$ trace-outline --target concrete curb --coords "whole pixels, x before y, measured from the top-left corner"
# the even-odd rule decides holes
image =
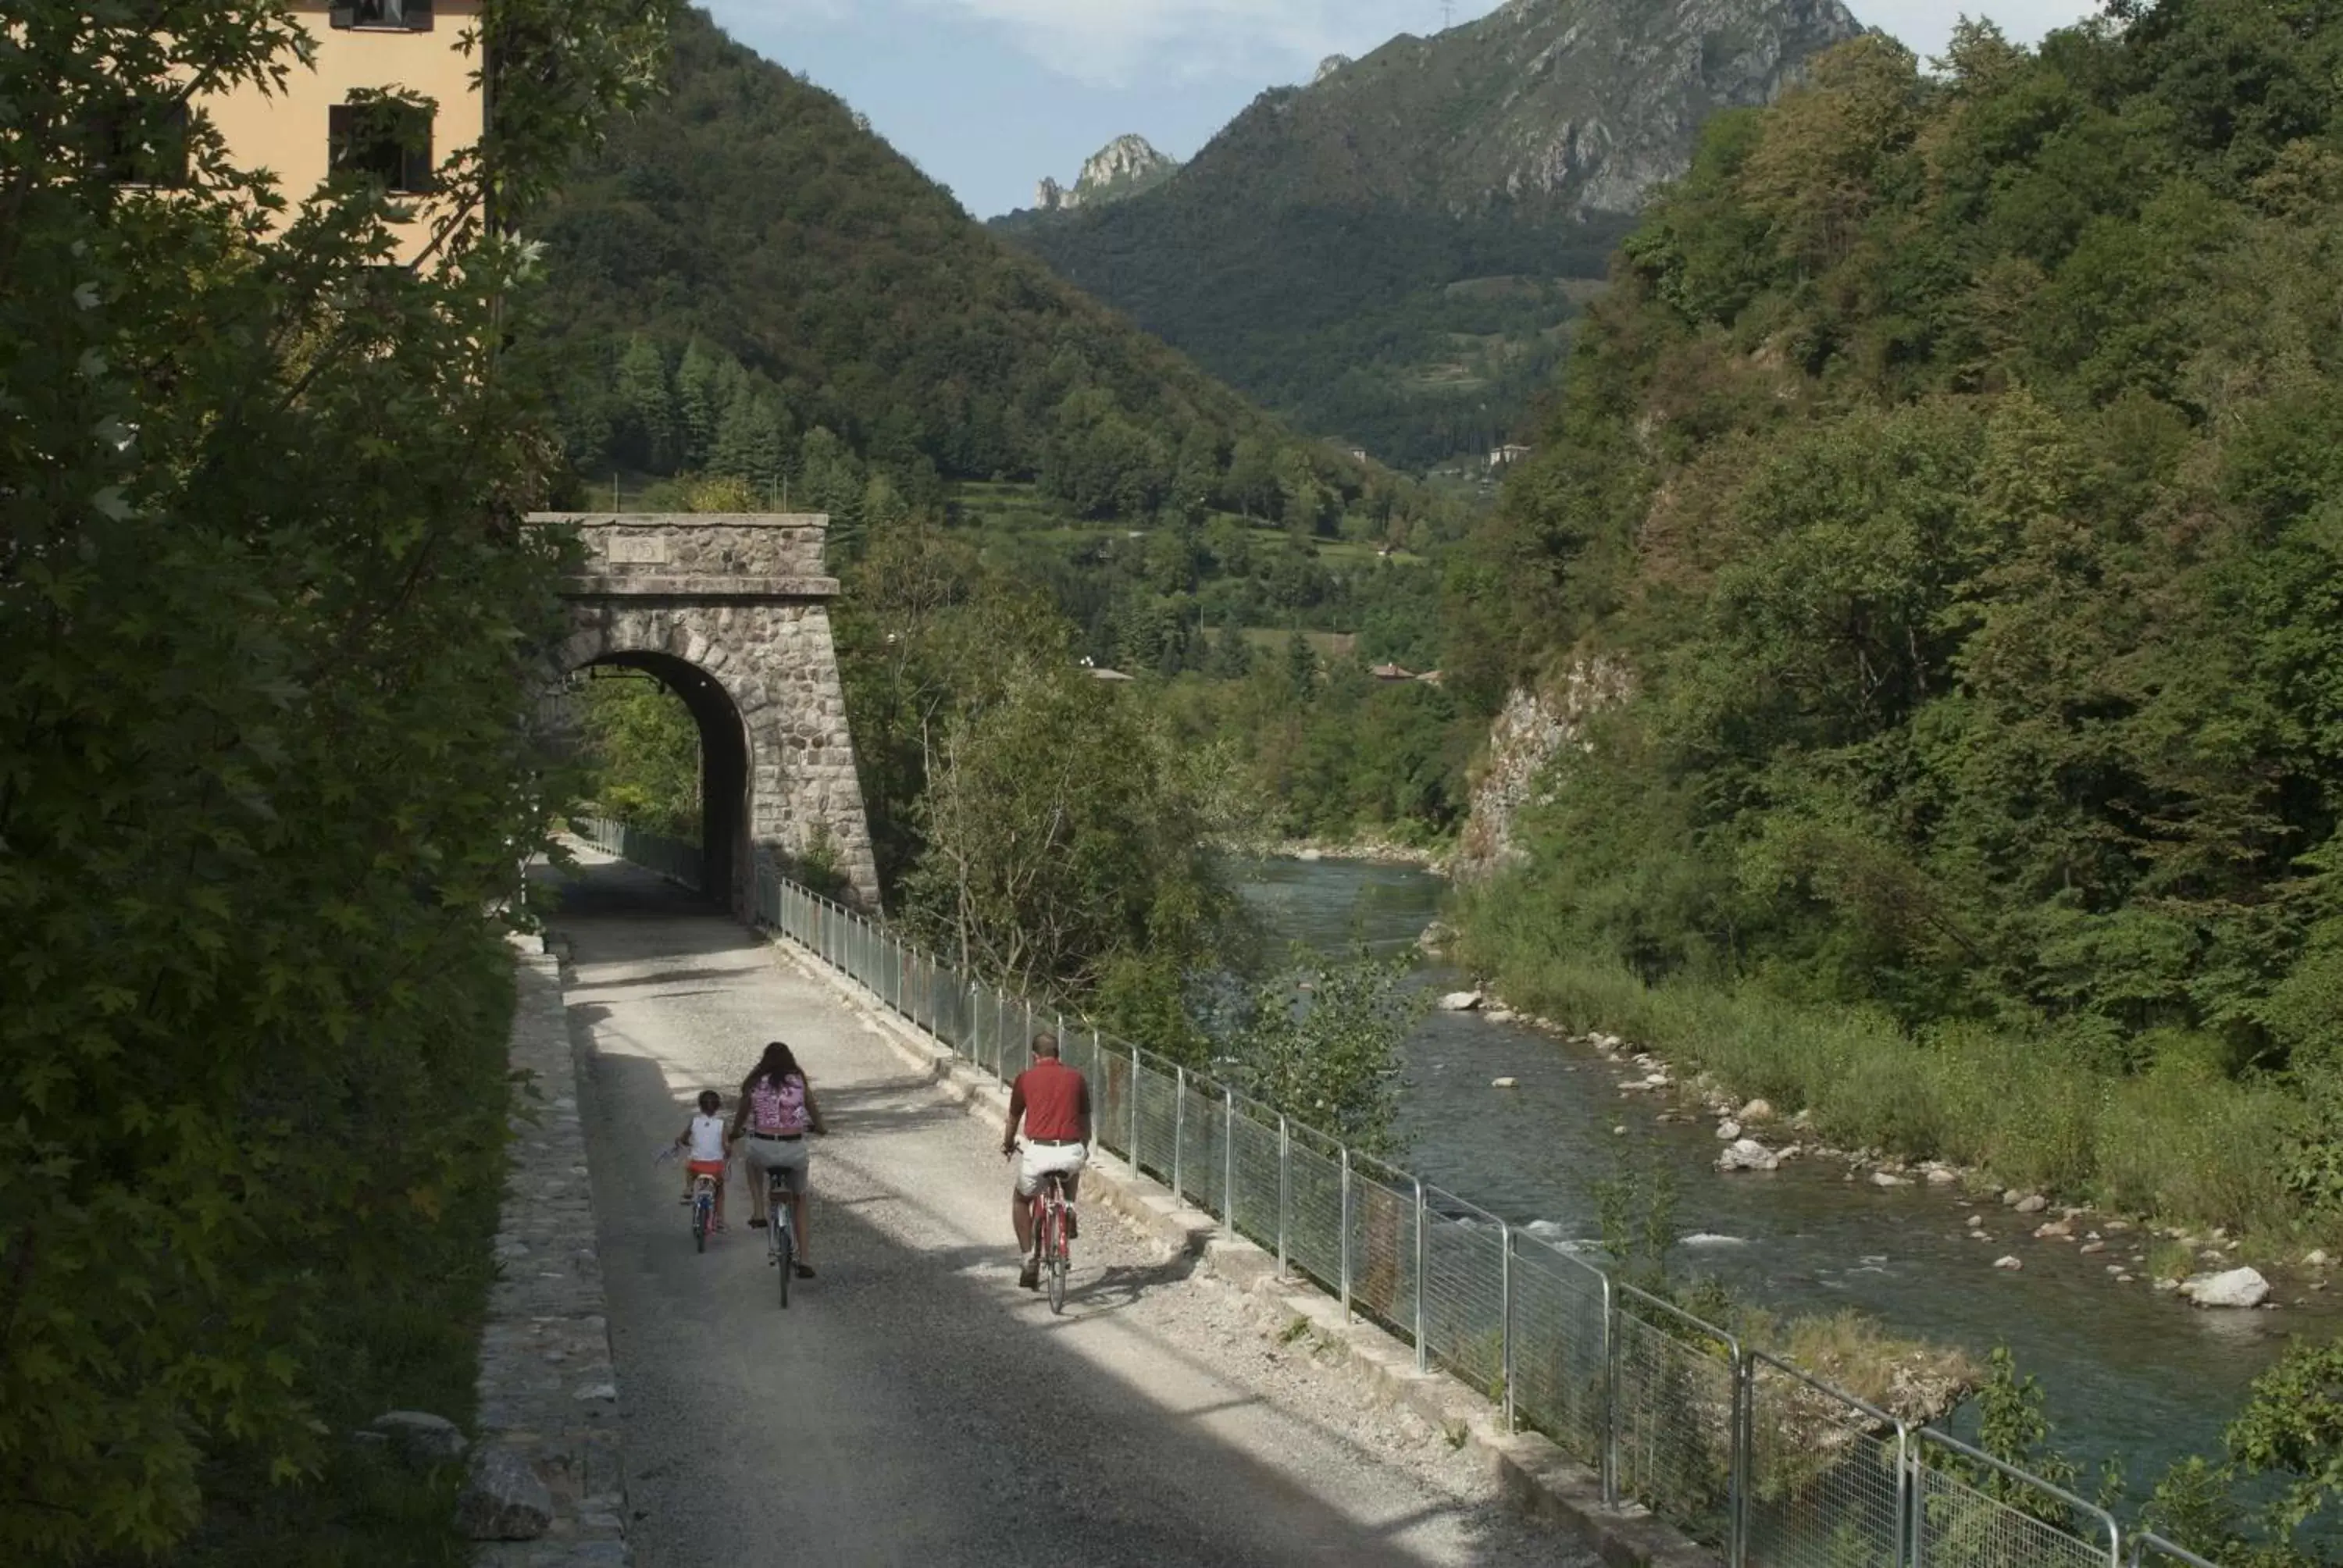
[[[482,1452],[502,1448],[519,1459],[549,1493],[551,1523],[537,1540],[480,1543],[472,1560],[482,1568],[624,1568],[632,1562],[625,1534],[626,1494],[618,1393],[579,1104],[581,1076],[568,1027],[558,959],[524,946],[518,959],[509,1065],[530,1075],[535,1099],[510,1119],[513,1141],[495,1249],[499,1272],[483,1333],[479,1368],[478,1434]]]
[[[1121,1161],[1093,1150],[1083,1188],[1179,1256],[1188,1257],[1254,1300],[1272,1332],[1302,1319],[1320,1345],[1338,1351],[1377,1398],[1401,1407],[1471,1447],[1491,1465],[1508,1498],[1523,1512],[1559,1528],[1613,1568],[1715,1568],[1721,1560],[1640,1507],[1612,1509],[1603,1503],[1600,1479],[1540,1433],[1506,1432],[1501,1408],[1443,1372],[1417,1372],[1413,1349],[1363,1319],[1345,1322],[1340,1302],[1303,1281],[1281,1276],[1275,1257],[1246,1240],[1223,1234],[1213,1217],[1185,1206],[1161,1184]],[[832,990],[884,1040],[968,1113],[1006,1119],[1006,1089],[884,1005],[877,997],[786,939],[764,932],[778,959]]]

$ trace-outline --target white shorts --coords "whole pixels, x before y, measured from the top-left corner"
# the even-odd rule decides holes
[[[794,1194],[805,1194],[809,1186],[809,1148],[807,1139],[802,1136],[794,1140],[773,1140],[750,1135],[741,1142],[747,1164],[760,1175],[778,1171],[784,1175],[788,1191]]]
[[[1045,1144],[1028,1139],[1022,1142],[1016,1189],[1019,1197],[1031,1198],[1039,1190],[1043,1177],[1051,1173],[1078,1175],[1086,1163],[1087,1149],[1082,1143]]]

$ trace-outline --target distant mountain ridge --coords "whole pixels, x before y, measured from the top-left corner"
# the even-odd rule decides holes
[[[1094,206],[1143,194],[1173,176],[1182,166],[1157,149],[1141,136],[1121,135],[1085,162],[1072,188],[1063,187],[1052,177],[1042,178],[1037,189],[1034,210],[1044,212],[1068,211],[1081,206]]]
[[[1864,32],[1839,0],[1513,0],[1488,16],[1427,39],[1404,34],[1363,57],[1325,68],[1311,85],[1267,90],[1185,166],[1144,192],[1106,205],[1001,219],[998,226],[1086,291],[1122,309],[1219,375],[1317,433],[1358,440],[1390,460],[1417,464],[1492,444],[1513,430],[1561,355],[1584,280],[1602,276],[1612,245],[1654,186],[1685,170],[1700,126],[1718,111],[1770,102],[1816,53]]]

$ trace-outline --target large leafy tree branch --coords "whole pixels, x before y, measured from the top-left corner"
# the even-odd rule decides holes
[[[292,193],[236,165],[200,107],[212,89],[275,87],[307,67],[307,40],[286,5],[28,2],[0,36],[0,1557],[48,1561],[168,1546],[196,1522],[206,1456],[248,1452],[290,1479],[316,1463],[317,1321],[326,1292],[395,1288],[403,1239],[434,1221],[464,1151],[500,1134],[501,1105],[445,1106],[439,1083],[477,1081],[503,980],[493,920],[555,801],[529,739],[528,647],[551,626],[551,557],[517,525],[548,467],[521,340],[533,250],[512,227],[577,153],[598,108],[639,94],[665,22],[659,7],[504,0],[467,45],[493,65],[498,114],[488,145],[448,160],[420,259],[402,266],[384,196],[359,181]],[[115,182],[125,143],[178,135],[170,104],[192,104],[185,186],[156,192]]]

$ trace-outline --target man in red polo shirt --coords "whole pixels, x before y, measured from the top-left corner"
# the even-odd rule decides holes
[[[1038,1263],[1030,1201],[1047,1174],[1061,1174],[1069,1201],[1075,1198],[1091,1134],[1091,1109],[1087,1083],[1082,1074],[1061,1062],[1058,1039],[1051,1032],[1036,1033],[1031,1043],[1032,1065],[1014,1080],[1002,1149],[1005,1157],[1017,1151],[1021,1118],[1023,1123],[1023,1151],[1012,1201],[1012,1220],[1022,1261],[1020,1282],[1025,1289],[1038,1289]]]

